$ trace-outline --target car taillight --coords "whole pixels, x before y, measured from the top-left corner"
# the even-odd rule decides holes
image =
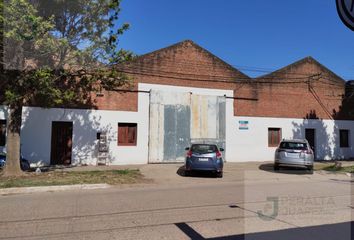
[[[216,157],[219,158],[223,157],[222,156],[221,152],[219,151],[216,152]]]
[[[193,151],[189,150],[186,155],[186,157],[191,157],[192,156],[192,152]]]
[[[308,154],[312,154],[313,153],[312,150],[302,150],[303,153]]]

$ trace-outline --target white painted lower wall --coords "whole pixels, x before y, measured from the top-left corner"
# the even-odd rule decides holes
[[[22,153],[32,164],[43,165],[49,165],[51,152],[51,130],[53,121],[73,122],[72,164],[77,165],[82,164],[93,165],[97,165],[98,147],[97,132],[108,132],[109,158],[109,165],[142,164],[147,163],[148,149],[148,129],[149,121],[148,117],[149,103],[149,94],[143,93],[139,93],[139,105],[138,112],[118,111],[89,110],[52,108],[48,109],[33,107],[25,107],[23,110],[22,127],[21,134]],[[118,136],[118,122],[126,122],[137,123],[138,132],[137,135],[137,146],[118,146],[117,140]]]
[[[147,164],[149,157],[149,93],[138,93],[138,112],[68,109],[61,109],[57,108],[47,109],[32,107],[24,107],[23,114],[21,135],[22,153],[32,164],[45,165],[50,165],[51,137],[52,121],[68,121],[73,122],[73,144],[72,161],[73,165],[81,164],[96,165],[98,152],[98,141],[96,137],[97,132],[107,131],[109,144],[109,164],[114,165],[137,164]],[[247,117],[233,116],[233,99],[226,99],[226,149],[225,156],[228,162],[263,161],[273,160],[275,148],[268,146],[268,128],[282,128],[282,138],[305,138],[305,128],[311,128],[316,129],[316,153],[318,159],[343,159],[354,158],[354,121],[311,120],[282,118]],[[226,95],[232,97],[234,92],[227,90],[223,90],[181,87],[150,84],[139,84],[139,90],[148,91],[152,89],[164,91],[185,92],[192,92],[199,95],[222,96]],[[126,122],[137,123],[138,128],[137,139],[137,146],[117,146],[118,122]],[[350,148],[339,148],[339,129],[348,129],[350,138],[349,142]],[[5,107],[0,106],[0,119],[6,119],[7,111]],[[241,121],[248,121],[248,129],[244,130],[239,129]]]
[[[32,164],[43,165],[49,165],[51,152],[51,130],[53,121],[73,122],[73,130],[72,163],[74,165],[82,164],[96,165],[98,153],[98,141],[96,137],[97,132],[106,131],[108,134],[110,165],[143,164],[148,163],[149,155],[148,142],[149,144],[149,109],[150,99],[148,93],[142,92],[138,94],[138,112],[116,111],[91,110],[69,109],[54,108],[48,109],[33,107],[24,107],[23,114],[21,135],[22,153]],[[170,91],[182,93],[186,93],[192,92],[193,94],[215,96],[233,96],[233,91],[227,90],[179,87],[153,84],[139,84],[139,91],[146,91],[154,90],[163,91]],[[118,122],[126,122],[137,123],[138,127],[137,140],[137,146],[117,146],[118,126]],[[233,99],[227,99],[226,106],[226,133],[230,132],[232,124],[233,110]],[[228,144],[226,140],[226,149]]]
[[[278,118],[248,117],[240,117],[233,117],[232,130],[232,137],[228,138],[228,161],[236,162],[255,161],[266,161],[274,159],[274,153],[276,148],[272,147],[268,147],[268,128],[282,128],[282,138],[289,139],[305,139],[305,128],[315,129],[316,134],[315,141],[315,145],[317,159],[321,160],[340,159],[348,159],[354,157],[354,121],[313,120],[300,119]],[[349,148],[340,148],[339,139],[339,129],[345,129],[349,130]],[[239,129],[239,121],[248,121],[248,130]]]
[[[135,112],[103,111],[87,110],[65,109],[60,109],[24,108],[23,113],[23,121],[21,135],[22,155],[32,163],[36,163],[39,165],[49,165],[51,152],[51,130],[53,121],[62,121],[73,122],[72,165],[82,164],[97,165],[98,147],[97,132],[108,132],[108,137],[109,155],[108,160],[109,165],[140,164],[146,163],[146,157],[148,153],[147,132],[148,127],[147,120],[141,113]],[[138,129],[138,136],[137,146],[118,146],[117,142],[118,130],[118,122],[132,122],[137,123]]]

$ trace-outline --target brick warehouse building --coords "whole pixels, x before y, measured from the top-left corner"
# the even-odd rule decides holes
[[[96,109],[78,109],[58,108],[44,109],[30,106],[23,109],[23,123],[21,133],[22,154],[33,163],[39,165],[60,164],[85,164],[94,165],[100,162],[113,165],[175,162],[184,161],[185,149],[191,142],[205,141],[212,141],[225,148],[224,158],[230,162],[255,161],[272,160],[276,146],[282,138],[307,138],[315,150],[316,159],[346,159],[354,157],[354,149],[353,118],[348,115],[348,108],[346,104],[353,95],[345,93],[346,82],[312,58],[308,57],[272,73],[256,78],[249,77],[191,41],[185,41],[139,57],[130,63],[116,68],[131,76],[134,85],[131,89],[117,92],[104,92],[95,94]],[[0,124],[6,124],[6,107],[1,107],[0,112]],[[5,148],[4,132],[1,132],[0,145]]]

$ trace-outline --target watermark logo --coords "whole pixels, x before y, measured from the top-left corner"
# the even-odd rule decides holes
[[[354,31],[354,0],[336,0],[337,7],[338,13],[341,19],[347,27]]]
[[[275,219],[278,215],[279,211],[279,198],[277,197],[268,197],[267,200],[270,203],[267,203],[264,207],[263,211],[259,210],[258,212],[257,210],[258,217],[265,221],[271,221]]]
[[[275,220],[278,216],[287,217],[298,217],[306,219],[313,219],[317,218],[321,219],[330,215],[333,215],[336,207],[336,203],[332,197],[323,197],[289,196],[283,196],[281,197],[267,197],[267,201],[264,206],[262,210],[258,210],[257,214],[259,218],[265,221],[270,221]]]

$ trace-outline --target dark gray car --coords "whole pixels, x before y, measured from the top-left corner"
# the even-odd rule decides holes
[[[190,148],[186,148],[187,152],[185,163],[185,172],[187,176],[191,171],[210,171],[216,174],[216,176],[221,178],[223,175],[223,160],[221,152],[225,150],[221,148],[220,149],[214,144],[192,144]]]
[[[313,171],[314,158],[314,154],[307,140],[301,139],[297,139],[295,140],[282,140],[279,146],[276,150],[275,155],[274,170],[279,170],[280,166],[293,167],[302,167],[306,168],[311,171]]]
[[[26,171],[30,170],[30,164],[28,160],[24,159],[22,155],[20,157],[20,166],[22,171]],[[0,152],[0,169],[1,169],[5,166],[6,162],[6,153],[2,152]]]

